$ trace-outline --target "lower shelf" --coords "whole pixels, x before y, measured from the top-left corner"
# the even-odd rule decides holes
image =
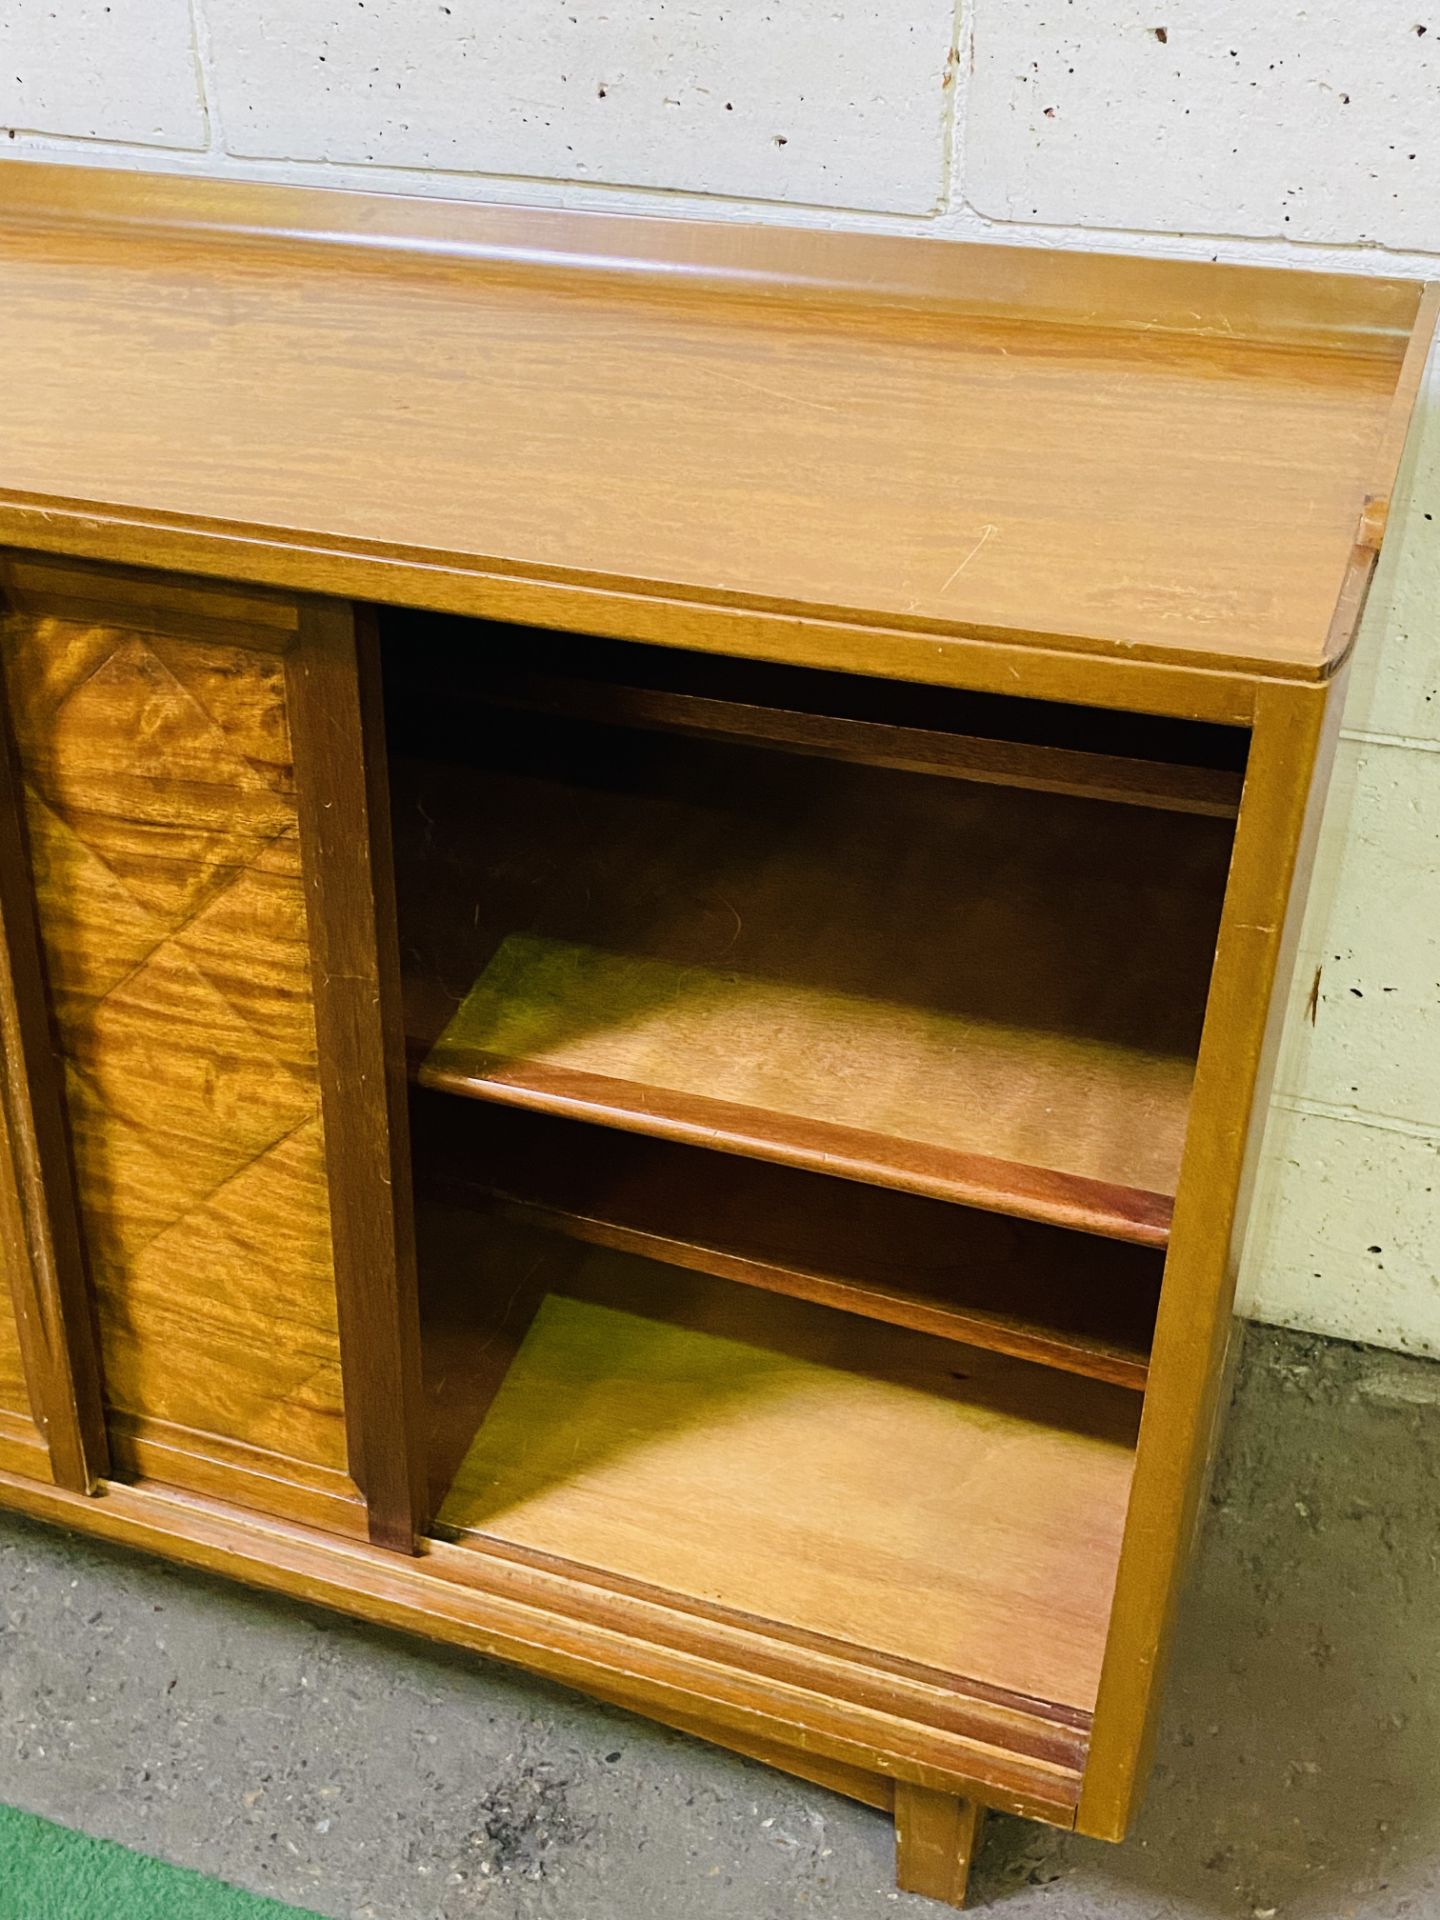
[[[1143,1390],[1164,1263],[1160,1252],[918,1197],[548,1116],[527,1114],[418,1089],[411,1107],[417,1163],[443,1172],[444,1189],[468,1205],[480,1204],[578,1240],[979,1346]]]
[[[440,1532],[479,1551],[527,1554],[802,1645],[872,1673],[880,1666],[941,1695],[980,1695],[1072,1716],[1094,1707],[1130,1483],[1140,1401],[1124,1389],[605,1250],[588,1248],[487,1213],[436,1204],[422,1208],[423,1304]]]

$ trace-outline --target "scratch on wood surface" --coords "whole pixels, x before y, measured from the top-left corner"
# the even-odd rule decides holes
[[[978,539],[947,578],[939,590],[943,597],[993,536],[999,531],[998,526],[993,523],[985,523]]]
[[[786,405],[797,405],[833,414],[842,410],[842,402],[816,399],[794,391],[786,391],[774,388],[735,372],[712,370],[720,379]]]

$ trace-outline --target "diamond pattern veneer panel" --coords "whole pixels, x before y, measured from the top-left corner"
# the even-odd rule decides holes
[[[197,633],[141,631],[137,614],[95,621],[13,612],[3,626],[5,676],[25,789],[31,856],[66,1079],[83,1219],[99,1310],[103,1367],[118,1461],[211,1492],[225,1471],[242,1471],[249,1491],[223,1490],[286,1511],[304,1511],[303,1489],[349,1499],[310,964],[282,652],[231,641],[222,622],[198,620]],[[9,1388],[7,1334],[0,1323],[0,1406]]]

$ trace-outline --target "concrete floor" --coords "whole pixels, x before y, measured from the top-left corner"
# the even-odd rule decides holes
[[[773,1920],[810,1913],[831,1920],[945,1911],[894,1892],[889,1823],[868,1810],[514,1674],[0,1516],[0,1799],[344,1920],[509,1920]],[[973,1890],[1009,1920],[1169,1920],[1174,1916],[1352,1920],[1440,1917],[1440,1365],[1257,1329],[1250,1334],[1200,1562],[1187,1600],[1147,1811],[1122,1849],[992,1818]]]

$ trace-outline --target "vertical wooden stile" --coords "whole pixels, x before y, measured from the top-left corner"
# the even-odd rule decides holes
[[[1343,674],[1327,687],[1268,685],[1257,689],[1254,727],[1196,1076],[1154,1343],[1135,1474],[1077,1829],[1097,1837],[1122,1839],[1134,1815],[1150,1763],[1159,1698],[1155,1677],[1167,1656],[1186,1555],[1193,1540],[1230,1337],[1239,1247],[1287,997],[1283,989],[1293,962],[1304,898],[1303,878],[1313,854],[1343,698]]]
[[[109,1467],[94,1314],[83,1249],[59,1055],[52,1028],[15,753],[7,714],[0,712],[0,1242],[9,1276],[32,1414],[45,1440],[56,1485],[91,1493]]]
[[[301,603],[298,640],[287,656],[287,686],[296,766],[302,855],[307,899],[327,1163],[331,1170],[330,1205],[350,1472],[366,1498],[370,1538],[375,1544],[410,1553],[426,1523],[420,1346],[413,1216],[410,1199],[407,1100],[377,643],[372,619],[346,603],[314,600]]]

